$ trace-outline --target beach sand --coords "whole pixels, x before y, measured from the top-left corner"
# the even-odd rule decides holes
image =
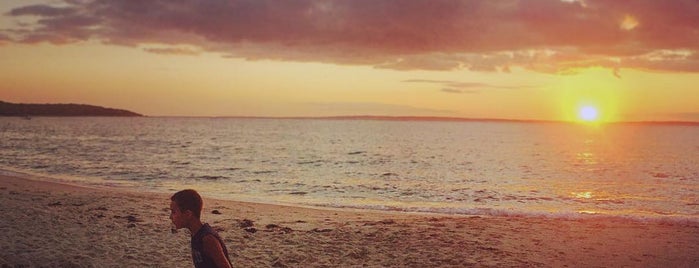
[[[227,244],[234,267],[355,267],[359,266],[436,267],[699,267],[699,225],[596,218],[576,219],[556,219],[541,217],[507,217],[459,216],[316,209],[209,199],[203,194],[205,201],[203,220],[216,228]],[[182,230],[174,234],[170,232],[169,207],[169,194],[145,193],[118,189],[94,188],[31,180],[0,175],[0,266],[5,267],[192,267],[188,231]]]

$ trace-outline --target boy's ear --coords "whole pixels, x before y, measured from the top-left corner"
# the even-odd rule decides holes
[[[193,217],[193,212],[190,210],[185,210],[181,212],[186,215],[188,217]]]

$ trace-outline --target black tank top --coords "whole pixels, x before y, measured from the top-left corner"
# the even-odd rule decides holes
[[[211,235],[217,239],[221,246],[227,260],[230,264],[230,260],[228,256],[228,252],[226,247],[219,235],[208,224],[204,224],[194,236],[192,237],[191,242],[192,256],[193,262],[196,268],[215,268],[216,266],[213,260],[204,252],[203,243],[203,238],[208,235]]]

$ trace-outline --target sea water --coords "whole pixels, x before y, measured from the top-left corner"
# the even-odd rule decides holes
[[[477,215],[605,216],[699,221],[699,125],[619,124],[594,125],[555,123],[400,121],[295,119],[199,118],[122,118],[88,117],[62,118],[37,117],[30,120],[19,118],[0,118],[0,168],[3,172],[74,183],[129,188],[140,191],[172,192],[184,188],[195,188],[213,197],[257,202],[325,207]]]

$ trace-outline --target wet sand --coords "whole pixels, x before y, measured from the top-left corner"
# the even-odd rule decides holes
[[[216,228],[227,244],[234,267],[354,267],[358,266],[431,267],[699,267],[699,223],[645,222],[616,218],[556,219],[541,217],[507,217],[461,216],[319,209],[208,199],[204,191],[205,206],[202,218]],[[188,232],[183,230],[174,234],[170,232],[169,210],[169,194],[135,192],[119,189],[95,188],[32,180],[0,175],[0,266],[99,267],[192,267]]]

